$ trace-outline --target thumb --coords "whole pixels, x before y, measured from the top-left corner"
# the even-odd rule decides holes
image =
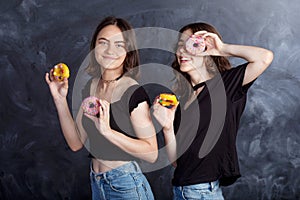
[[[175,111],[177,108],[179,104],[179,100],[176,104],[177,105],[175,105],[170,109],[173,111]]]

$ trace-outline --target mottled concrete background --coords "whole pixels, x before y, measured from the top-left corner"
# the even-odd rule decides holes
[[[54,64],[64,61],[71,67],[70,89],[74,83],[77,71],[88,52],[90,39],[95,27],[104,16],[114,15],[128,19],[135,28],[150,27],[160,27],[177,30],[185,24],[197,21],[209,22],[219,29],[225,42],[261,46],[272,50],[275,55],[272,65],[255,83],[249,92],[248,101],[241,123],[237,143],[242,177],[233,185],[224,189],[225,199],[236,200],[255,200],[300,199],[300,117],[299,110],[300,94],[299,90],[300,72],[299,68],[300,56],[299,36],[300,32],[300,2],[296,0],[285,1],[279,0],[233,0],[229,1],[217,0],[156,0],[152,1],[122,0],[77,0],[67,1],[51,0],[0,0],[0,110],[0,199],[90,199],[88,152],[84,149],[76,153],[69,151],[61,132],[56,111],[47,86],[44,80],[44,75]],[[170,182],[173,171],[169,166],[147,174],[156,198],[162,200],[171,198]],[[151,63],[168,64],[172,61],[172,56],[165,52],[153,49],[143,49],[141,53],[143,64]],[[168,75],[156,68],[157,72],[150,70],[146,75],[164,77]],[[236,59],[231,61],[235,65],[244,61]],[[67,100],[72,101],[72,89]]]

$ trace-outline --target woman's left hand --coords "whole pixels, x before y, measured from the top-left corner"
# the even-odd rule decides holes
[[[205,31],[197,31],[199,32],[195,32],[194,35],[203,37],[203,38],[205,41],[206,46],[206,50],[205,51],[201,53],[196,55],[197,56],[205,56],[209,55],[214,56],[228,56],[230,55],[225,53],[226,44],[221,40],[217,34]]]
[[[100,98],[100,104],[101,106],[99,108],[99,118],[86,114],[84,115],[87,117],[93,121],[94,121],[96,127],[102,135],[105,135],[110,133],[111,132],[110,121],[110,103],[105,100],[101,100]]]

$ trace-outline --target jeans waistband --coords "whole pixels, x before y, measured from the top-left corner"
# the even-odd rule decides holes
[[[177,187],[184,189],[183,188],[193,189],[197,189],[199,190],[199,189],[203,190],[207,189],[212,191],[213,190],[219,188],[219,180],[214,181],[205,183],[193,184],[194,185],[180,186],[174,186]]]
[[[130,161],[130,162],[120,166],[111,170],[110,171],[97,173],[93,171],[92,163],[91,161],[90,168],[91,174],[95,177],[107,179],[113,179],[122,175],[130,173],[142,173],[140,168],[136,161]]]

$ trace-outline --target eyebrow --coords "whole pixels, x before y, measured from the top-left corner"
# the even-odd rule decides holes
[[[97,39],[100,40],[104,40],[108,42],[111,42],[107,39],[102,37]],[[113,43],[124,43],[125,45],[125,41],[116,41]]]

